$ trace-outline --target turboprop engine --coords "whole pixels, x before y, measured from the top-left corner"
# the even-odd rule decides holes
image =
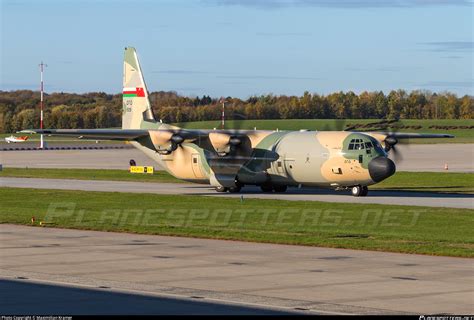
[[[235,147],[239,146],[242,142],[241,138],[225,133],[213,132],[209,134],[209,139],[212,145],[216,152],[220,156],[225,156],[234,151]]]
[[[153,145],[158,153],[165,155],[169,154],[177,149],[180,144],[183,143],[184,139],[180,134],[174,133],[170,131],[149,131],[151,141],[152,141]]]

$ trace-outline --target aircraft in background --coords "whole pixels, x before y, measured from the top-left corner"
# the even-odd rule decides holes
[[[343,190],[350,189],[353,196],[367,196],[368,186],[380,182],[394,174],[396,170],[395,163],[387,157],[390,150],[395,151],[395,146],[400,140],[418,138],[453,138],[450,134],[427,134],[392,132],[314,131],[227,130],[212,130],[186,129],[166,124],[156,120],[153,114],[146,86],[135,48],[126,47],[124,59],[122,129],[43,129],[25,130],[21,133],[35,133],[92,139],[128,141],[153,159],[163,168],[176,178],[197,183],[210,184],[219,192],[239,192],[244,185],[258,185],[263,192],[285,192],[288,186],[312,186]]]
[[[27,139],[28,141],[29,136],[26,136],[16,137],[12,135],[10,137],[6,137],[5,140],[8,143],[21,143],[26,141]]]

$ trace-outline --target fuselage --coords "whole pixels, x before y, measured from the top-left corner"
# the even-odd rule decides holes
[[[198,183],[213,184],[213,178],[218,175],[220,179],[235,181],[243,185],[261,185],[270,183],[274,185],[297,185],[327,187],[335,188],[362,185],[367,186],[378,182],[395,173],[395,167],[378,141],[368,134],[340,131],[259,131],[255,131],[251,139],[253,151],[249,156],[240,161],[230,161],[223,157],[219,157],[200,146],[201,142],[183,143],[178,149],[167,155],[159,154],[148,145],[134,144],[157,162],[160,166],[179,179]]]
[[[12,136],[4,138],[7,143],[18,143],[25,142],[28,138],[28,136],[16,137],[12,135]]]

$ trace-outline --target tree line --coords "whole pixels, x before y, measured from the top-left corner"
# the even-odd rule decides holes
[[[150,101],[156,118],[169,123],[193,121],[220,120],[223,100],[225,102],[226,119],[397,119],[472,119],[474,115],[474,97],[467,95],[460,97],[450,92],[434,93],[426,91],[417,91],[394,90],[385,95],[382,91],[357,93],[351,92],[339,92],[323,95],[306,92],[301,96],[271,95],[252,96],[245,100],[232,97],[223,98],[199,97],[186,97],[173,92],[151,92]],[[45,103],[44,124],[46,128],[104,128],[121,126],[122,98],[121,94],[109,94],[101,92],[95,92],[80,94],[59,92],[45,95]],[[0,132],[13,132],[24,129],[39,127],[39,92],[27,90],[0,91]]]

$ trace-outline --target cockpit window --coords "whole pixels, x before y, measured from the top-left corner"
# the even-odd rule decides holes
[[[373,140],[369,137],[370,141],[368,141],[364,139],[357,138],[355,139],[351,139],[348,146],[348,150],[366,150],[367,153],[371,153],[372,149],[378,150],[381,148],[380,147],[376,140]]]
[[[348,149],[349,150],[362,150],[366,148],[368,149],[372,147],[372,144],[369,142],[365,142],[361,139],[352,139],[349,144]]]

